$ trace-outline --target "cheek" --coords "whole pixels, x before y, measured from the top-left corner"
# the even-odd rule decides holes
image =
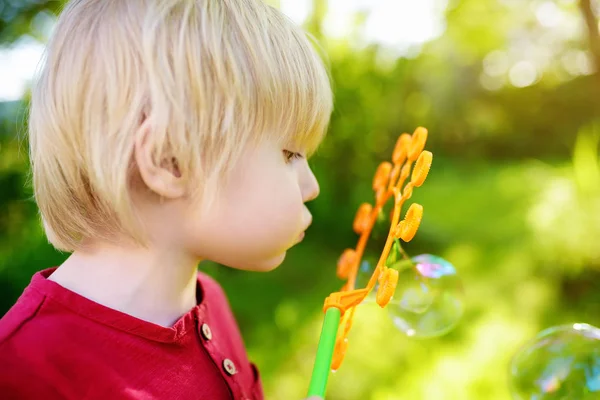
[[[196,241],[190,245],[197,246],[201,256],[232,267],[248,269],[272,269],[281,263],[287,250],[295,243],[306,224],[304,206],[298,184],[288,176],[289,171],[284,171],[278,175],[271,174],[268,178],[255,180],[247,179],[236,180],[224,191],[212,210],[196,220],[189,239]]]
[[[240,185],[234,196],[228,196],[229,200],[233,198],[242,200],[231,202],[227,205],[229,215],[226,219],[230,228],[240,233],[248,242],[260,246],[262,242],[266,245],[271,244],[286,248],[293,242],[302,229],[303,203],[298,187],[294,182],[284,179],[272,179],[250,185]]]

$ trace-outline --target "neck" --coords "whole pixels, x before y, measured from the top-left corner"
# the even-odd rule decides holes
[[[49,278],[62,286],[91,300],[108,307],[156,324],[169,327],[196,305],[197,267],[198,261],[179,253],[164,249],[115,246],[104,243],[94,243],[74,252]]]

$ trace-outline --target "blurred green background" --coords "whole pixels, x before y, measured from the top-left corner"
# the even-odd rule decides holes
[[[424,341],[410,340],[397,331],[385,313],[373,306],[359,310],[344,365],[330,380],[328,399],[487,399],[509,399],[507,376],[509,359],[523,342],[550,325],[581,321],[600,326],[600,173],[599,150],[600,40],[597,15],[600,4],[590,0],[418,0],[311,0],[270,1],[316,36],[326,51],[334,82],[336,102],[329,135],[311,163],[321,184],[321,196],[310,205],[315,220],[303,244],[291,250],[284,265],[270,274],[243,273],[208,263],[200,267],[218,279],[229,295],[253,360],[259,364],[268,399],[302,398],[308,385],[322,318],[323,299],[343,284],[335,276],[336,259],[344,248],[354,246],[356,238],[350,227],[359,203],[372,200],[371,178],[379,162],[390,158],[397,135],[425,125],[430,133],[427,148],[435,154],[429,178],[410,200],[424,205],[424,218],[417,236],[406,248],[409,254],[433,253],[452,261],[462,277],[466,295],[466,311],[460,326],[444,337]],[[27,95],[15,97],[15,90],[0,101],[0,315],[7,311],[37,270],[56,265],[67,256],[54,251],[42,234],[28,179],[26,132]],[[27,69],[16,60],[23,48],[44,44],[62,2],[39,0],[0,1],[0,90],[15,84],[8,73]]]

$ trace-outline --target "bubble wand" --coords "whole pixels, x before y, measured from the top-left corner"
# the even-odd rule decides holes
[[[348,334],[351,328],[356,307],[365,299],[378,283],[376,294],[376,303],[383,308],[390,302],[397,286],[399,275],[398,270],[389,267],[388,256],[394,244],[402,254],[406,261],[411,261],[400,246],[399,239],[408,242],[413,239],[419,227],[423,213],[423,207],[415,202],[410,206],[404,218],[400,220],[402,206],[412,195],[414,187],[419,187],[424,183],[432,163],[432,153],[424,150],[428,133],[425,128],[418,127],[412,135],[405,133],[398,138],[392,156],[392,162],[382,162],[377,169],[373,181],[373,189],[375,193],[375,206],[364,202],[358,209],[353,225],[354,231],[360,236],[355,249],[345,249],[337,264],[337,276],[346,281],[341,290],[333,293],[325,300],[324,309],[325,315],[313,370],[308,392],[308,396],[324,397],[330,372],[338,369],[343,361],[348,345]],[[376,267],[365,288],[355,288],[358,269],[368,240],[377,218],[386,203],[393,196],[394,206],[390,228],[385,245]],[[404,184],[410,174],[410,182]],[[415,162],[414,169],[410,170]]]

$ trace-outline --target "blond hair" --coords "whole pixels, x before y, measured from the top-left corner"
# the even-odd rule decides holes
[[[182,174],[199,183],[198,193],[201,197],[213,191],[246,145],[269,139],[310,152],[317,147],[327,127],[332,108],[332,97],[329,77],[321,59],[305,33],[277,10],[257,0],[74,0],[67,4],[59,19],[45,55],[45,63],[32,93],[29,128],[34,193],[48,238],[57,249],[74,251],[85,238],[110,239],[121,233],[141,242],[144,236],[134,212],[129,189],[135,133],[145,118],[150,118],[156,163],[168,156],[176,159]]]

